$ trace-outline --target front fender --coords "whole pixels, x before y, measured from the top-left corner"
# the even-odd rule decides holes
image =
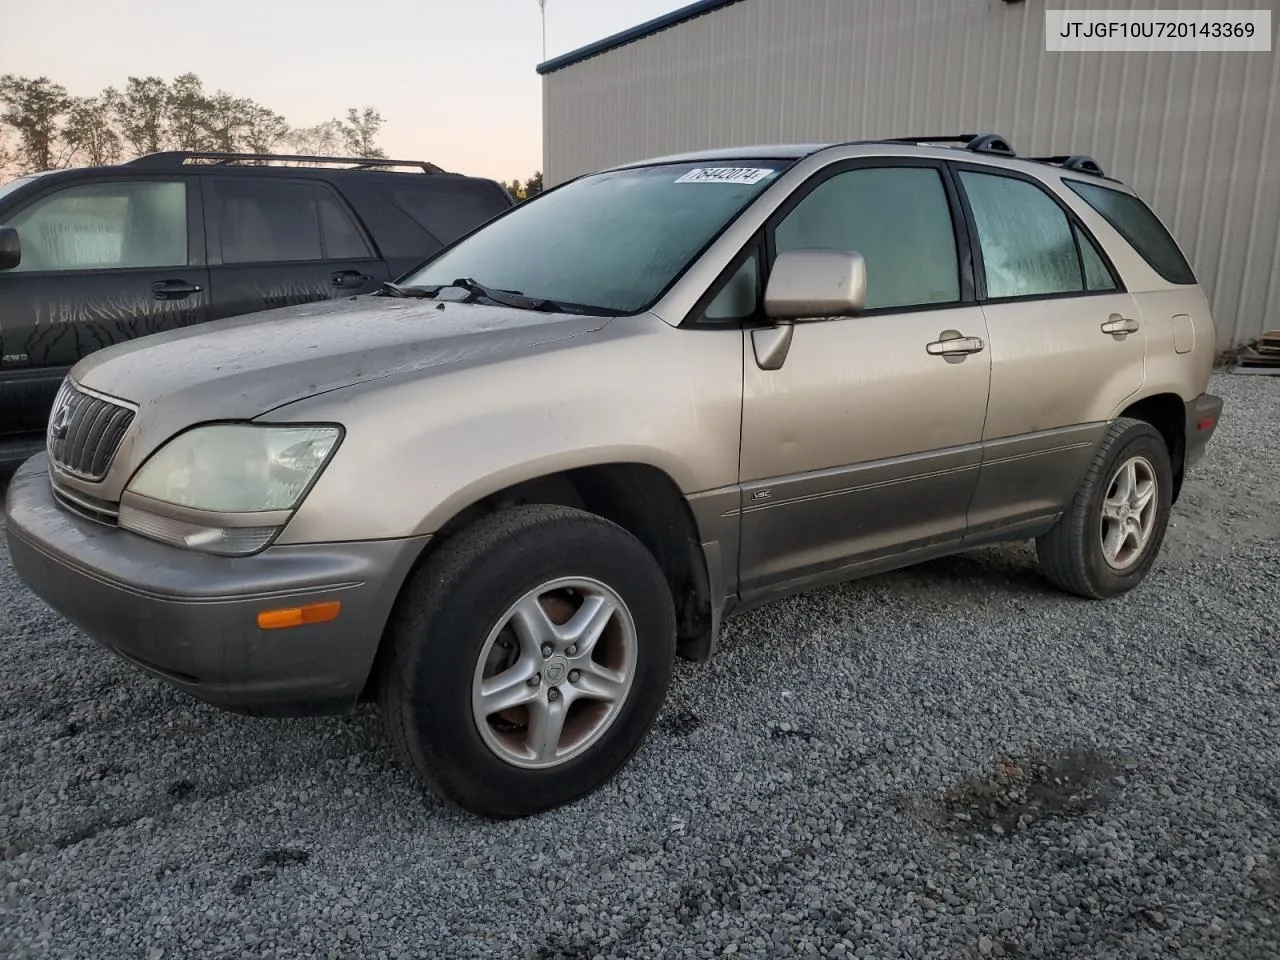
[[[620,462],[645,464],[665,472],[685,495],[737,483],[741,406],[743,333],[739,330],[681,330],[648,315],[617,320],[602,332],[564,347],[465,369],[447,369],[408,379],[362,384],[273,411],[271,421],[337,420],[347,428],[342,446],[277,542],[300,543],[397,537],[433,533],[464,508],[511,484],[579,467]]]

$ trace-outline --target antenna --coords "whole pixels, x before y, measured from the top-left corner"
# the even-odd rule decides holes
[[[545,63],[546,57],[546,21],[545,10],[546,0],[538,0],[541,18],[542,42],[542,59]]]

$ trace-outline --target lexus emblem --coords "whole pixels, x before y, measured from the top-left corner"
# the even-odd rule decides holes
[[[49,429],[49,435],[51,439],[56,440],[62,439],[66,436],[71,418],[71,409],[70,405],[64,403],[53,416],[50,422]]]

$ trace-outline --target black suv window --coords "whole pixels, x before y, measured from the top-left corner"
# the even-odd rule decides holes
[[[808,193],[774,229],[776,252],[805,248],[860,252],[865,261],[867,280],[866,309],[895,308],[915,305],[953,303],[959,301],[959,274],[953,223],[940,172],[932,167],[857,168],[833,176]]]
[[[317,187],[320,218],[325,255],[327,259],[360,259],[369,258],[373,255],[359,229],[348,212],[337,199],[325,188]]]
[[[18,230],[24,254],[16,272],[146,268],[185,265],[188,260],[187,203],[186,184],[181,181],[118,181],[71,186],[41,198],[12,216],[8,224]]]
[[[1196,282],[1193,272],[1172,237],[1148,206],[1140,199],[1130,194],[1093,184],[1070,180],[1065,180],[1066,185],[1080,196],[1123,236],[1160,276],[1171,283],[1192,284]]]
[[[480,184],[461,183],[450,184],[435,183],[429,186],[424,184],[397,185],[390,192],[392,201],[446,246],[508,207],[494,189]]]
[[[314,190],[310,184],[247,180],[217,180],[213,185],[217,206],[217,222],[223,263],[284,262],[324,259]]]

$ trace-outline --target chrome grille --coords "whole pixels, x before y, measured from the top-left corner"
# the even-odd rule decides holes
[[[64,383],[52,407],[47,436],[47,449],[51,460],[64,470],[81,478],[94,481],[103,479],[125,433],[134,420],[135,412],[130,408],[81,390],[68,379]]]

